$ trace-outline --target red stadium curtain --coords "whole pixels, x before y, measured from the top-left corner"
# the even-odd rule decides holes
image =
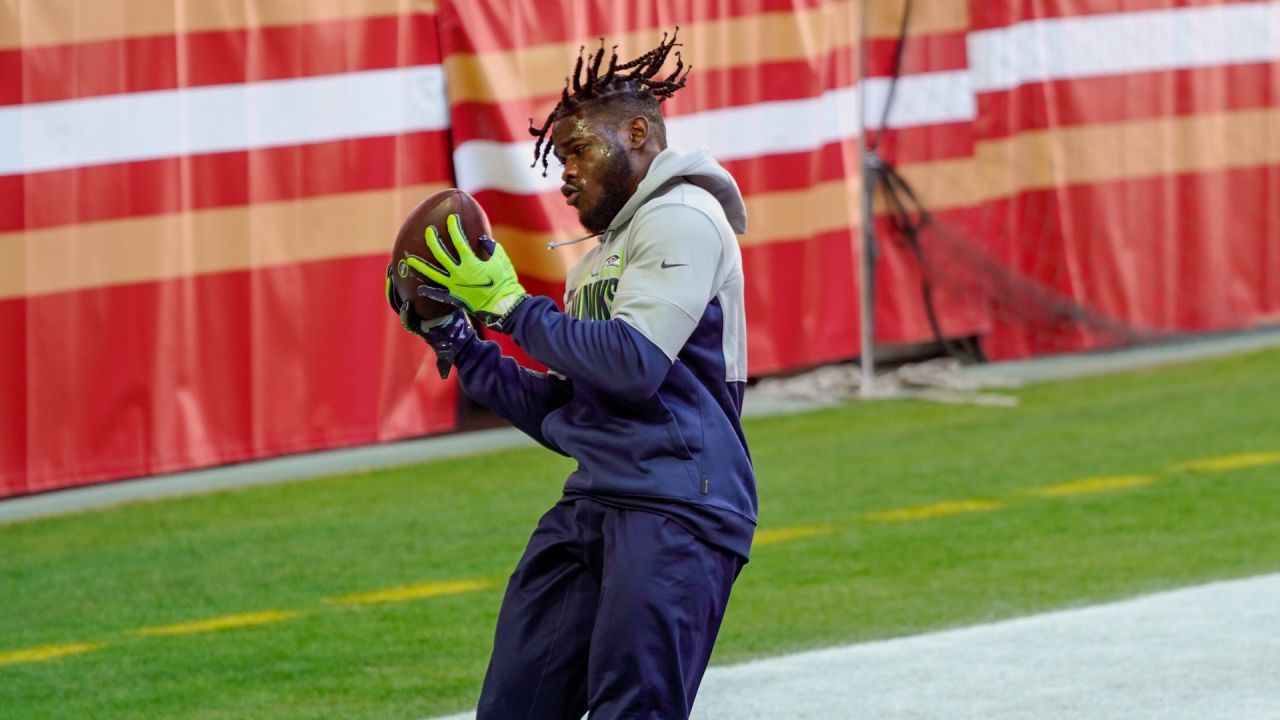
[[[966,41],[970,23],[968,0],[889,0],[871,3],[867,9],[865,90],[868,143],[909,185],[940,226],[968,229],[973,213],[974,100],[969,74]],[[992,323],[985,303],[958,283],[948,282],[954,270],[937,246],[937,234],[927,230],[921,239],[923,257],[918,257],[903,234],[894,231],[892,216],[881,187],[876,189],[873,208],[877,242],[875,309],[875,339],[877,343],[910,344],[935,340],[923,293],[923,283],[928,280],[939,332],[945,338],[985,335]]]
[[[1114,344],[1117,332],[1218,330],[1280,320],[1280,3],[1257,0],[915,0],[896,83],[892,83],[907,0],[741,0],[734,2],[578,0],[327,0],[312,3],[101,0],[69,3],[0,0],[0,496],[292,452],[399,438],[453,428],[456,386],[435,379],[425,346],[398,330],[380,299],[384,256],[403,214],[427,193],[454,184],[476,195],[531,290],[555,297],[584,245],[545,249],[582,232],[560,196],[557,166],[542,178],[527,128],[552,108],[581,45],[593,52],[600,36],[630,59],[678,25],[690,84],[665,105],[672,145],[708,148],[737,177],[749,208],[744,247],[752,375],[857,356],[861,126],[933,215],[920,240],[940,331],[947,337],[975,335],[994,359]],[[911,344],[932,339],[917,255],[894,230],[884,197],[877,196],[876,341]]]
[[[426,347],[397,328],[381,298],[385,255],[400,219],[423,195],[451,184],[446,111],[434,12],[427,4],[381,0],[311,3],[104,0],[72,3],[7,0],[0,8],[0,398],[0,496],[286,453],[398,438],[453,428],[455,387],[433,377]]]
[[[973,217],[975,232],[989,239],[1007,267],[1104,318],[1143,333],[1232,329],[1280,319],[1280,92],[1280,3],[1212,0],[1022,0],[1003,4],[971,0],[974,28],[969,38],[970,63],[977,99],[975,170],[985,199]],[[1056,329],[1015,316],[1002,318],[986,343],[993,357],[1005,357],[1075,350],[1117,342],[1087,322]]]

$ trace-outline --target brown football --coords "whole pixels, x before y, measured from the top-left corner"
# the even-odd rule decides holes
[[[392,281],[400,297],[412,301],[414,311],[419,317],[428,320],[450,314],[453,310],[452,306],[426,298],[418,298],[417,291],[420,285],[438,286],[411,269],[404,261],[408,256],[417,256],[431,265],[437,265],[426,246],[425,232],[428,226],[434,226],[451,255],[453,251],[446,224],[448,215],[457,213],[472,249],[483,261],[489,258],[489,250],[478,242],[481,235],[490,236],[492,232],[488,219],[480,205],[467,193],[454,187],[436,193],[425,199],[407,215],[397,235],[392,253]]]

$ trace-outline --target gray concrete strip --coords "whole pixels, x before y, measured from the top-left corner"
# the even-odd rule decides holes
[[[536,446],[535,442],[514,428],[498,428],[436,437],[288,456],[213,468],[70,489],[0,501],[0,524],[53,515],[70,513],[125,503],[308,479],[360,471],[402,466],[431,460],[480,454],[491,451]]]
[[[1187,362],[1276,347],[1280,347],[1280,327],[1268,327],[1243,332],[1184,336],[1149,344],[1092,352],[1040,357],[1026,360],[992,363],[967,367],[964,372],[980,379],[1005,379],[1028,383],[1062,380]]]
[[[537,443],[515,428],[496,428],[420,439],[286,456],[207,469],[134,479],[0,500],[0,525],[36,518],[72,513],[127,503],[287,482],[301,481],[351,472],[397,467],[453,457],[460,457],[507,449],[537,447]],[[837,404],[833,402],[817,402],[760,400],[750,402],[743,414],[748,417],[801,413]]]
[[[117,504],[314,478],[337,474],[407,465],[438,459],[478,454],[494,450],[536,446],[532,440],[510,427],[398,442],[289,456],[202,470],[101,484],[0,501],[0,524],[47,516],[78,512]],[[1194,360],[1271,347],[1280,346],[1280,327],[1233,334],[1196,336],[1160,344],[1093,353],[1058,356],[969,367],[963,371],[985,379],[999,378],[1022,382],[1036,382],[1072,378]],[[840,405],[847,400],[836,397],[818,400],[765,397],[748,390],[743,413],[748,418],[799,413]]]
[[[709,669],[692,712],[693,720],[918,720],[933,718],[956,720],[1130,720],[1141,717],[1168,720],[1278,720],[1280,712],[1280,576],[1276,574],[1182,589],[1125,601],[904,638],[841,647]],[[475,713],[463,713],[444,720],[471,720]]]

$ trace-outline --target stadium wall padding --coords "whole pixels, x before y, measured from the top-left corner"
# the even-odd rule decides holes
[[[734,173],[748,202],[749,228],[743,239],[752,375],[784,371],[857,356],[862,129],[960,243],[925,238],[926,268],[896,236],[883,197],[877,197],[876,339],[911,344],[933,338],[920,285],[931,279],[939,324],[947,336],[979,336],[989,357],[1002,358],[1095,347],[1110,341],[1082,326],[1059,327],[1000,298],[1000,286],[975,289],[968,257],[988,258],[1015,277],[1126,326],[1160,332],[1235,329],[1280,318],[1280,10],[1276,2],[1157,0],[918,0],[911,5],[907,44],[898,55],[905,0],[739,0],[735,1],[333,0],[311,3],[104,0],[64,4],[0,1],[0,496],[446,431],[456,427],[457,385],[434,376],[427,348],[401,331],[381,300],[384,257],[400,219],[423,195],[456,184],[478,197],[530,289],[559,296],[566,270],[587,247],[545,248],[582,232],[559,194],[559,167],[535,168],[529,126],[551,110],[580,47],[618,44],[624,58],[647,50],[678,24],[690,84],[665,105],[672,144],[707,147]]]
[[[971,81],[976,100],[974,177],[980,178],[984,197],[972,208],[971,229],[1017,277],[1031,280],[1103,318],[1123,323],[1141,340],[1173,333],[1236,329],[1280,321],[1280,3],[1231,0],[1022,0],[1002,4],[972,0],[968,44]],[[1116,343],[1114,333],[1071,321],[1032,323],[1012,312],[996,316],[985,349],[996,358],[1076,351]]]
[[[297,452],[377,442],[450,430],[456,425],[456,386],[434,376],[425,346],[399,329],[382,300],[384,255],[402,216],[427,193],[453,184],[435,11],[427,4],[380,0],[304,3],[103,0],[68,4],[7,0],[0,4],[0,459],[0,495],[12,495]]]

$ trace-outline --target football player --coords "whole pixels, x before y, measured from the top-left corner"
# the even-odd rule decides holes
[[[479,260],[454,214],[443,231],[427,230],[433,263],[410,258],[411,267],[446,290],[422,286],[421,295],[454,303],[461,309],[441,324],[425,325],[388,283],[388,298],[408,330],[424,337],[444,363],[456,366],[462,390],[550,449],[578,460],[559,501],[541,518],[506,588],[478,708],[478,719],[579,720],[588,709],[592,718],[687,718],[708,660],[735,580],[748,557],[757,517],[756,484],[740,417],[747,370],[742,262],[736,235],[745,231],[745,206],[734,179],[705,151],[687,152],[668,148],[660,103],[684,86],[688,73],[678,55],[674,73],[659,74],[677,42],[665,36],[657,48],[627,63],[601,50],[578,60],[573,78],[536,135],[535,160],[546,171],[549,153],[562,163],[562,194],[598,242],[568,274],[564,312],[550,299],[525,293],[502,246],[492,242],[489,260]],[[547,374],[530,371],[476,336],[467,315],[513,338],[528,354],[551,369]]]

